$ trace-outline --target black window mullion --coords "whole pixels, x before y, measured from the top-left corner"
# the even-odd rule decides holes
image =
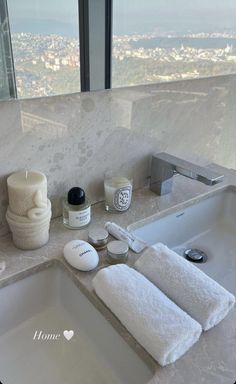
[[[80,68],[81,88],[81,92],[85,92],[90,90],[90,75],[89,52],[89,0],[79,0],[79,28],[80,50]]]
[[[112,6],[113,0],[105,0],[105,52],[105,86],[106,90],[111,88],[112,68],[112,11],[113,7]]]

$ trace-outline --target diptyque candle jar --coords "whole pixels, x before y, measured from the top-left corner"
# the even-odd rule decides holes
[[[110,173],[105,174],[104,182],[105,204],[105,210],[113,212],[124,212],[130,207],[132,195],[132,179],[123,175],[116,174]]]

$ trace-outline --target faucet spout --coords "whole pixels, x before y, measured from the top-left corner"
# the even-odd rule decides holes
[[[168,154],[163,152],[152,156],[150,189],[159,195],[162,195],[170,193],[172,189],[173,177],[174,174],[178,173],[192,179],[194,179],[208,185],[213,185],[220,182],[224,180],[224,175],[209,169],[184,160]]]

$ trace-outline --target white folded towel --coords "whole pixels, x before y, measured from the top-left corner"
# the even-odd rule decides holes
[[[199,269],[188,261],[161,243],[158,244],[145,250],[135,264],[135,268],[144,275],[168,296],[172,300],[192,317],[199,322],[204,330],[208,330],[220,322],[228,313],[235,303],[235,297],[225,289]]]
[[[133,269],[123,264],[108,267],[99,271],[93,280],[93,286],[97,294],[141,345],[163,366],[173,362],[181,356],[198,340],[202,330],[200,324],[193,319],[167,298],[164,294],[142,275]]]

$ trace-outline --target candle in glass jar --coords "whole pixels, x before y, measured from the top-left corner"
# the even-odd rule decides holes
[[[105,207],[107,211],[117,211],[121,212],[126,211],[129,207],[131,202],[132,190],[132,181],[125,177],[119,176],[113,176],[111,177],[105,177],[104,183],[105,199]]]
[[[9,206],[11,211],[15,214],[21,216],[26,216],[29,210],[35,207],[35,200],[36,196],[40,196],[41,203],[45,205],[47,204],[47,181],[46,177],[43,173],[34,171],[20,171],[9,176],[7,180],[9,200]]]

